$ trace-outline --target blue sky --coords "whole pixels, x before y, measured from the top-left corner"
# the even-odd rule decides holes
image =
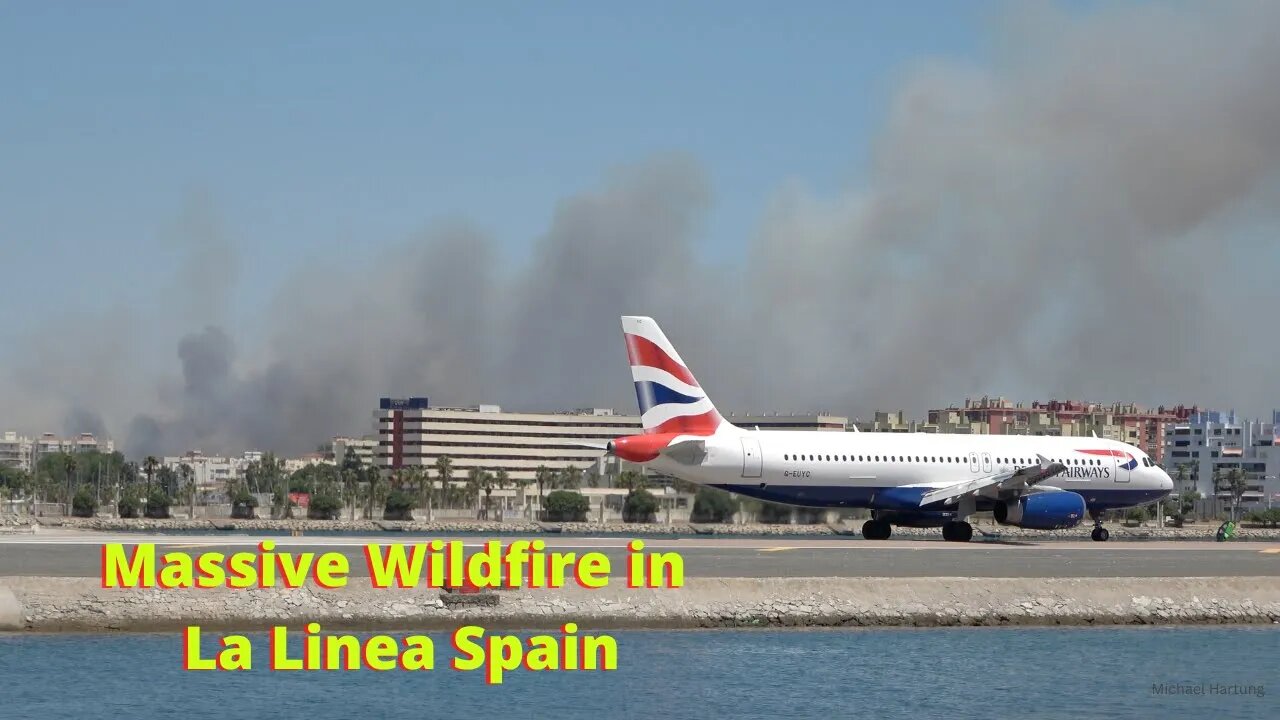
[[[701,251],[719,262],[733,263],[773,192],[795,179],[823,194],[862,182],[866,156],[895,82],[912,64],[932,57],[963,58],[981,55],[991,3],[562,3],[241,3],[191,4],[135,2],[123,7],[91,3],[17,3],[0,10],[0,83],[6,95],[0,115],[0,238],[6,265],[32,271],[6,274],[0,342],[11,341],[33,322],[36,301],[45,315],[157,301],[147,279],[171,276],[181,257],[165,249],[185,208],[198,201],[211,211],[240,256],[232,321],[244,319],[276,290],[280,277],[307,255],[357,262],[362,253],[396,244],[439,219],[465,218],[497,237],[511,262],[519,260],[545,228],[559,198],[595,186],[610,168],[669,151],[687,151],[707,169],[715,196]]]

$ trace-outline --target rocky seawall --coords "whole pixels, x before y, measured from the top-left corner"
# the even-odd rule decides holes
[[[311,586],[294,589],[209,590],[103,589],[94,578],[0,578],[0,629],[43,631],[174,631],[193,624],[211,628],[250,630],[316,621],[329,628],[362,629],[404,628],[450,630],[467,623],[496,628],[553,628],[569,620],[590,629],[655,628],[1073,625],[1280,623],[1280,580],[1266,578],[697,578],[678,589],[636,590],[615,586],[593,591],[573,587],[551,590],[502,590],[473,595],[452,595],[429,589],[375,589],[354,580],[348,587],[330,590]]]
[[[861,523],[856,521],[833,525],[642,523],[542,523],[523,521],[414,521],[270,519],[237,520],[201,519],[32,518],[12,515],[0,517],[0,529],[11,531],[29,531],[31,525],[117,532],[182,531],[223,531],[280,533],[324,531],[328,532],[375,533],[398,531],[420,535],[479,534],[505,535],[547,533],[632,536],[675,535],[756,536],[860,536]],[[1190,539],[1198,540],[1213,539],[1218,527],[1217,523],[1202,523],[1179,528],[1107,525],[1112,540],[1139,539],[1167,540]],[[1040,531],[988,524],[976,524],[975,539],[981,539],[983,533],[991,533],[1003,539],[1088,539],[1093,526],[1086,523],[1068,530]],[[1238,540],[1280,541],[1280,528],[1241,527],[1238,531]],[[941,529],[894,527],[893,538],[941,537]]]

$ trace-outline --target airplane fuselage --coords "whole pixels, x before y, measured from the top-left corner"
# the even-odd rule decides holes
[[[922,506],[910,503],[911,493],[896,490],[904,487],[928,489],[1036,465],[1040,455],[1066,468],[1042,484],[1080,494],[1091,512],[1138,505],[1163,498],[1173,486],[1167,475],[1138,448],[1119,442],[1089,437],[1069,437],[773,431],[721,433],[705,439],[706,457],[695,465],[662,455],[649,462],[653,468],[680,478],[764,500],[817,508],[863,508],[900,512],[945,510],[945,506]],[[977,510],[991,505],[979,496]]]

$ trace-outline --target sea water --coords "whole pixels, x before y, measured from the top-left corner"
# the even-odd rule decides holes
[[[1269,627],[993,628],[774,631],[746,630],[617,632],[619,669],[608,672],[510,672],[502,685],[485,685],[483,673],[449,670],[452,653],[447,634],[432,634],[438,651],[435,671],[271,672],[263,661],[247,672],[187,672],[181,666],[181,634],[0,634],[0,717],[54,720],[103,717],[151,720],[170,717],[231,719],[267,717],[305,719],[554,717],[560,720],[715,718],[969,718],[1276,718],[1276,694],[1280,692],[1280,629]],[[266,647],[265,635],[254,635],[255,646]]]

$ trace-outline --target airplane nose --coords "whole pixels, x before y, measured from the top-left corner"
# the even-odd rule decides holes
[[[1172,491],[1174,486],[1173,480],[1171,478],[1164,470],[1159,470],[1160,476],[1160,488],[1165,491]]]

